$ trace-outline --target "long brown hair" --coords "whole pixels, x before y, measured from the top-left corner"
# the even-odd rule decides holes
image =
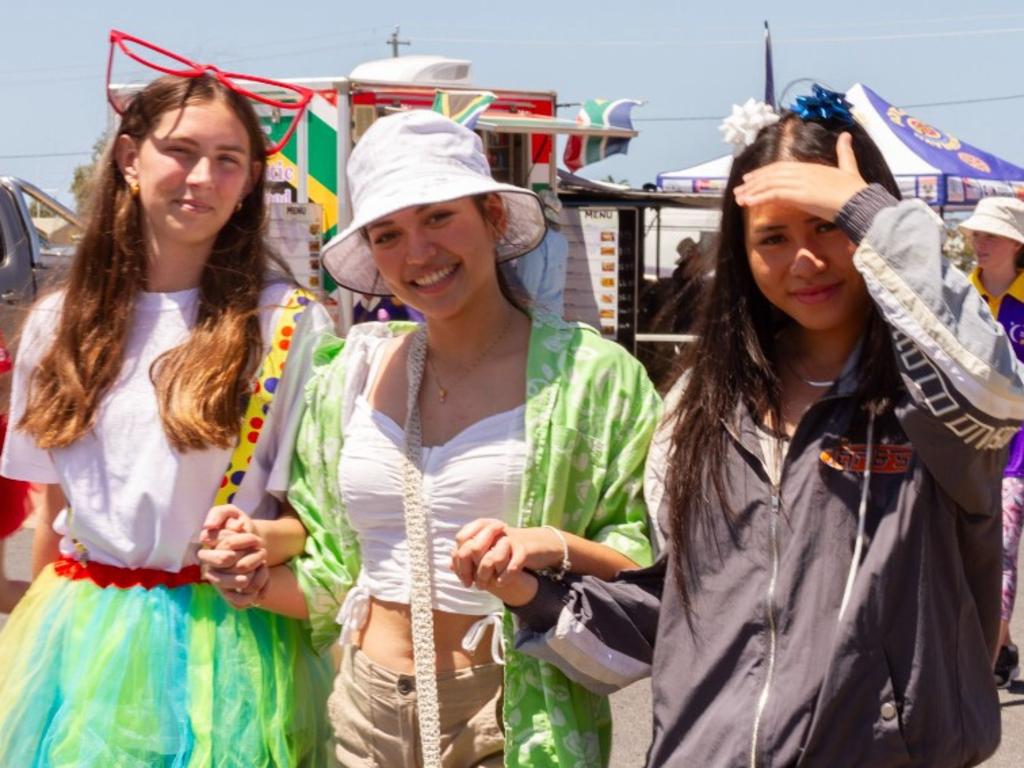
[[[686,377],[686,390],[670,416],[672,428],[667,484],[673,572],[690,619],[690,596],[697,572],[696,532],[711,530],[713,498],[717,499],[728,520],[732,520],[726,493],[727,424],[733,421],[737,406],[745,406],[752,415],[771,414],[773,424],[781,424],[781,383],[775,368],[775,335],[783,322],[792,322],[770,304],[755,283],[747,256],[743,215],[733,191],[747,173],[781,159],[837,166],[836,141],[842,131],[850,132],[861,176],[870,183],[879,183],[898,199],[900,191],[880,151],[861,126],[802,120],[790,112],[777,123],[762,130],[753,143],[734,160],[724,196],[713,281],[702,297],[697,320],[698,341],[683,350],[676,377]],[[872,303],[858,365],[860,380],[858,396],[864,404],[890,402],[900,384],[888,329]]]
[[[32,436],[41,448],[63,448],[75,442],[93,427],[100,404],[121,371],[136,296],[146,287],[147,259],[141,204],[132,194],[116,162],[114,147],[122,134],[141,144],[164,114],[191,104],[224,103],[241,122],[249,138],[251,160],[261,164],[251,190],[219,233],[201,276],[195,325],[187,341],[159,356],[150,370],[166,435],[176,451],[233,445],[244,409],[243,405],[263,346],[258,315],[259,296],[268,274],[270,258],[263,242],[265,138],[252,105],[244,98],[206,75],[195,78],[162,77],[149,84],[131,101],[97,169],[88,210],[91,215],[64,284],[62,307],[54,341],[31,376],[26,412],[18,426]]]

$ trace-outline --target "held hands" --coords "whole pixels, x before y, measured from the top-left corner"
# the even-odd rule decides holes
[[[475,586],[491,593],[509,605],[522,605],[529,601],[537,591],[537,577],[530,572],[560,564],[563,556],[561,540],[556,534],[546,528],[514,528],[499,520],[482,518],[464,526],[456,536],[456,545],[451,558],[451,568],[465,587]]]
[[[221,505],[212,508],[206,517],[200,537],[201,548],[198,553],[204,578],[216,588],[233,607],[240,609],[258,605],[269,583],[269,571],[266,546],[253,520],[240,509],[232,505]]]
[[[838,138],[836,146],[838,167],[806,162],[782,161],[769,164],[744,175],[743,182],[734,189],[737,205],[747,208],[770,203],[793,206],[828,221],[834,221],[842,207],[857,193],[868,186],[860,174],[849,133],[843,132]]]

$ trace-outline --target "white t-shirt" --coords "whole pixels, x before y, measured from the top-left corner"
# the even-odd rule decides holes
[[[101,403],[93,429],[69,447],[46,451],[15,427],[24,412],[29,376],[53,340],[63,296],[57,293],[36,304],[27,320],[15,358],[10,429],[0,464],[0,475],[41,483],[60,484],[73,512],[70,533],[85,546],[92,561],[128,568],[150,568],[176,572],[194,562],[200,529],[228,466],[232,449],[208,449],[177,453],[165,437],[149,369],[158,355],[186,341],[195,318],[199,289],[169,293],[141,293],[137,299],[121,375]],[[256,518],[276,518],[279,502],[266,491],[267,479],[277,463],[287,464],[302,405],[302,392],[311,370],[312,346],[331,322],[322,306],[313,303],[303,311],[292,338],[285,374],[281,378],[249,468],[232,502]],[[261,328],[266,354],[282,305],[292,287],[284,282],[267,285],[261,295]],[[62,535],[61,552],[73,554],[66,509],[56,518],[53,529]]]

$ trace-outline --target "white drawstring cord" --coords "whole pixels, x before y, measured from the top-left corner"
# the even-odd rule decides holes
[[[431,552],[427,518],[422,499],[422,473],[420,467],[422,451],[422,437],[418,398],[426,361],[426,334],[425,327],[411,336],[407,363],[408,393],[405,432],[405,457],[403,469],[403,504],[410,565],[410,601],[417,712],[419,724],[423,768],[441,768],[441,733],[437,687],[433,616]]]
[[[483,617],[471,625],[464,636],[462,642],[462,649],[470,653],[476,652],[488,627],[492,625],[493,629],[491,640],[491,653],[493,661],[498,664],[504,665],[505,640],[503,630],[503,612],[499,611]]]
[[[340,645],[347,645],[352,642],[354,634],[365,626],[368,617],[370,600],[371,596],[368,588],[357,584],[349,590],[336,617],[336,622],[342,626]]]
[[[867,430],[867,443],[864,474],[863,474],[861,498],[858,513],[858,524],[852,560],[845,587],[837,620],[841,621],[845,613],[852,591],[856,575],[858,571],[863,550],[865,527],[874,452],[873,433],[877,406],[873,403],[868,405],[869,419]]]

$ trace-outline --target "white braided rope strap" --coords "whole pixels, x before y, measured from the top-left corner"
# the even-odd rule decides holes
[[[405,458],[403,466],[403,485],[404,517],[410,565],[410,605],[418,716],[423,768],[441,768],[441,736],[432,607],[432,562],[428,524],[422,498],[422,437],[418,398],[426,361],[426,334],[425,328],[412,335],[407,362],[408,394],[405,430]]]

